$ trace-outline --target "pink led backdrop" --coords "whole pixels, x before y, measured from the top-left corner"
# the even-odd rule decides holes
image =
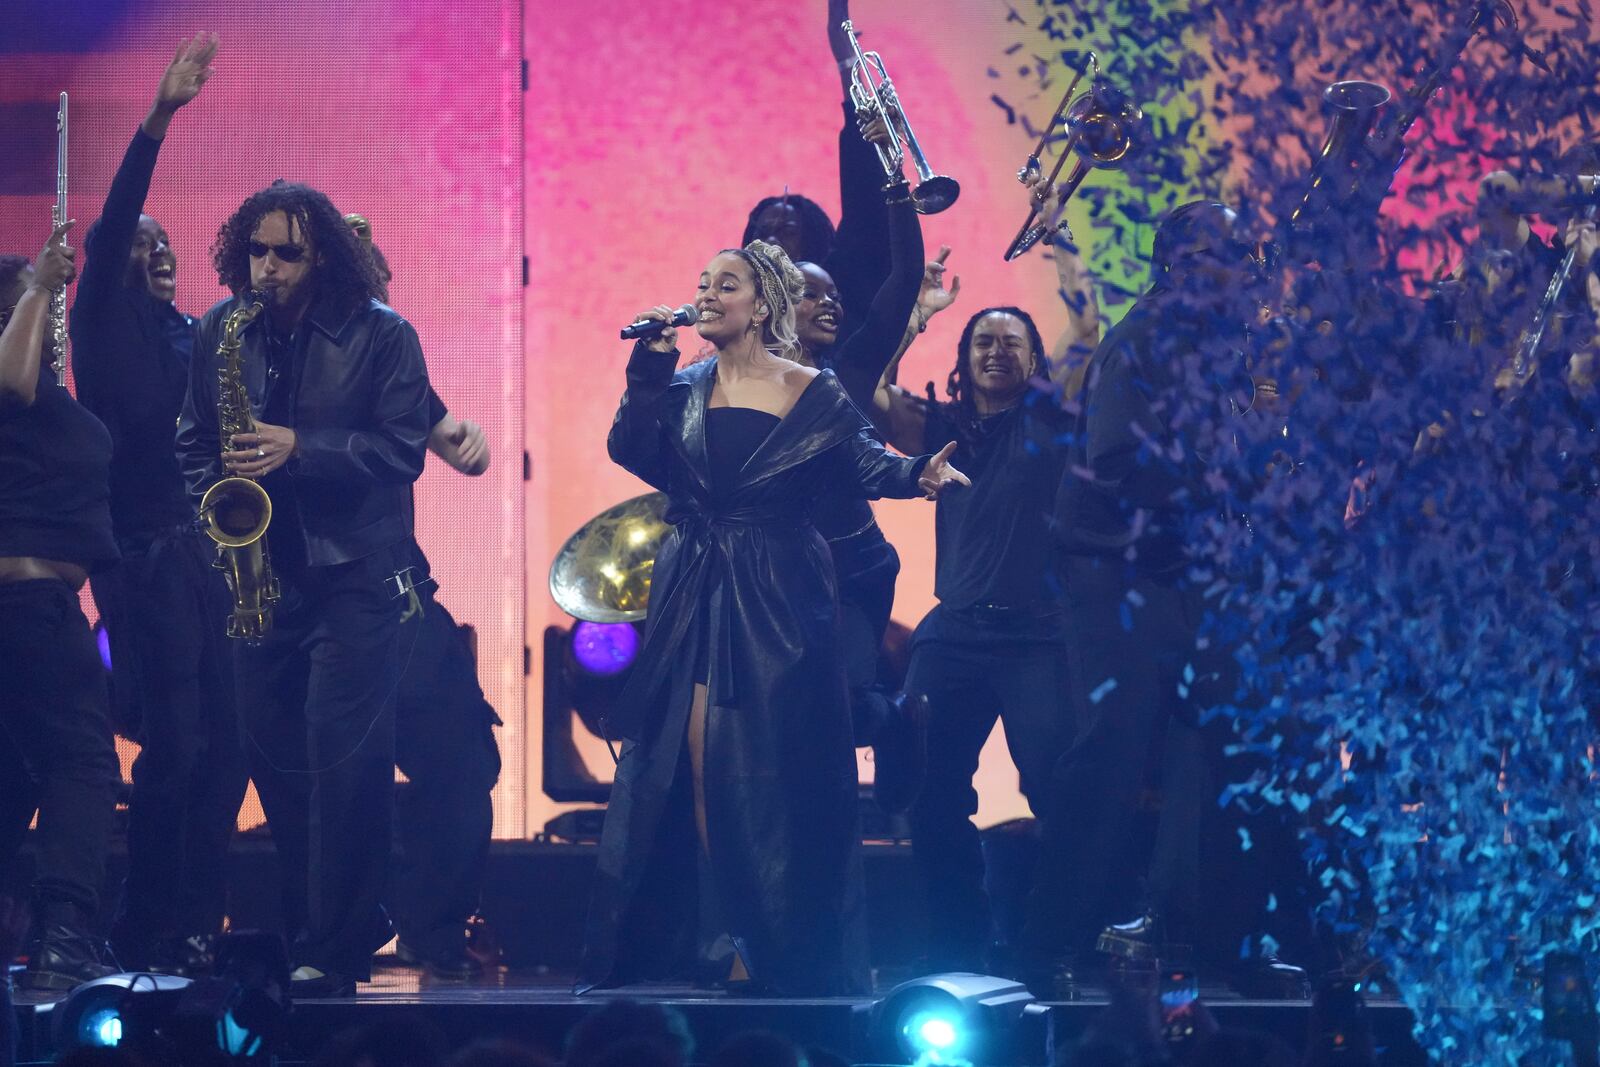
[[[480,631],[480,679],[507,725],[499,734],[506,765],[497,797],[497,835],[528,836],[561,809],[540,793],[538,712],[544,626],[568,622],[546,594],[545,571],[561,542],[591,516],[645,487],[606,459],[604,438],[621,389],[626,350],[614,331],[644,306],[690,300],[698,273],[715,250],[737,242],[751,204],[786,187],[816,199],[836,218],[840,84],[824,38],[825,0],[775,0],[717,5],[678,0],[577,4],[538,0],[457,0],[453,4],[190,0],[59,5],[24,0],[33,20],[58,26],[0,42],[0,111],[9,152],[38,171],[31,188],[0,187],[0,250],[35,252],[46,234],[53,158],[50,103],[62,87],[73,93],[73,212],[87,226],[178,36],[205,27],[223,35],[217,75],[198,102],[178,117],[163,153],[148,209],[168,226],[180,258],[179,305],[197,314],[220,295],[205,256],[218,224],[247,193],[279,176],[318,184],[344,209],[366,213],[395,269],[394,305],[418,326],[438,390],[455,411],[487,426],[496,462],[486,477],[470,481],[431,461],[418,489],[419,537],[435,564],[445,604]],[[946,243],[963,288],[958,305],[935,321],[906,360],[902,383],[945,382],[963,320],[980,306],[1011,302],[1032,310],[1049,342],[1067,322],[1050,264],[1038,253],[1006,265],[1000,255],[1026,208],[1013,174],[1033,142],[992,98],[997,92],[1038,122],[1048,116],[1063,85],[1025,92],[1018,68],[1062,46],[1026,24],[1038,9],[994,0],[855,0],[853,14],[868,47],[883,52],[933,167],[961,180],[961,202],[923,224],[930,253]],[[895,617],[913,625],[932,604],[932,509],[919,501],[881,504],[878,518],[904,559]],[[1009,761],[992,741],[979,776],[984,823],[1023,813]],[[1138,261],[1101,257],[1136,288],[1143,280]],[[595,739],[583,751],[593,769],[608,778],[605,748]],[[1471,195],[1470,159],[1448,188]],[[1390,71],[1370,71],[1399,89],[1410,82]],[[1323,120],[1309,99],[1305,121],[1320,131]]]
[[[614,330],[647,305],[690,301],[700,270],[719,248],[738,243],[751,205],[785,187],[815,199],[837,220],[839,205],[837,146],[843,94],[825,36],[823,0],[720,6],[674,0],[609,5],[602,16],[582,5],[532,4],[525,38],[532,79],[526,112],[529,252],[527,416],[534,475],[529,491],[530,632],[564,619],[538,580],[561,541],[596,512],[647,488],[605,458],[604,440],[620,393],[628,348]],[[965,316],[984,304],[1015,303],[1035,310],[1041,329],[1051,341],[1067,321],[1050,264],[1037,255],[1006,265],[1000,256],[1027,207],[1014,174],[1030,146],[994,103],[988,65],[1001,57],[1009,36],[1003,3],[856,0],[851,11],[867,48],[881,50],[932,166],[962,182],[961,200],[951,211],[923,220],[930,253],[942,242],[953,246],[950,267],[963,280],[959,305],[934,322],[907,359],[900,381],[915,388],[934,378],[942,389]],[[878,519],[904,560],[894,617],[912,626],[932,605],[932,507],[921,501],[879,504]],[[1024,813],[1008,758],[991,742],[982,772],[983,822]],[[597,739],[584,752],[591,766],[608,778],[609,757]]]
[[[436,389],[453,410],[486,426],[495,460],[486,476],[467,480],[431,458],[417,489],[419,539],[433,561],[443,601],[459,619],[477,627],[482,685],[507,725],[499,733],[505,768],[496,797],[497,834],[518,837],[525,831],[525,703],[522,664],[523,596],[520,113],[520,10],[502,0],[460,0],[445,6],[374,1],[332,2],[23,4],[32,14],[1,48],[0,101],[12,165],[0,204],[0,249],[35,254],[47,234],[54,170],[53,100],[63,88],[71,94],[71,209],[81,232],[97,214],[116,167],[179,37],[210,28],[223,39],[214,77],[198,100],[178,116],[164,145],[146,210],[166,225],[179,259],[178,306],[197,315],[222,296],[207,256],[218,226],[246,195],[279,177],[304,181],[327,192],[342,210],[366,213],[395,273],[391,300],[418,329]]]

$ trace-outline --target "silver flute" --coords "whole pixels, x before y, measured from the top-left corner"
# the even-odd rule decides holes
[[[57,120],[57,158],[56,203],[52,210],[52,227],[59,227],[67,221],[68,161],[68,94],[64,91],[60,94]],[[68,352],[68,334],[66,314],[66,287],[64,285],[52,293],[50,307],[50,322],[54,353],[52,365],[58,384],[65,386]]]

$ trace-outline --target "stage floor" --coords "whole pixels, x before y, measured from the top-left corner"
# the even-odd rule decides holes
[[[335,1033],[354,1024],[391,1022],[405,1016],[425,1018],[442,1032],[453,1048],[486,1038],[515,1038],[558,1057],[567,1033],[583,1015],[608,998],[629,997],[669,1003],[686,1017],[702,1057],[731,1035],[750,1029],[775,1029],[805,1044],[829,1048],[854,1063],[886,1062],[870,1038],[871,1009],[879,997],[788,999],[743,998],[684,986],[640,985],[573,996],[570,975],[547,970],[502,968],[471,982],[439,981],[412,967],[390,964],[375,970],[373,982],[361,983],[354,997],[298,1002],[279,1058],[289,1063],[310,1061]],[[1103,990],[1091,988],[1076,1002],[1046,1002],[1047,1009],[1012,1036],[1018,1064],[1048,1064],[1051,1051],[1075,1040],[1107,1002]],[[1220,986],[1202,985],[1201,995],[1220,1026],[1241,1026],[1270,1031],[1299,1049],[1307,1035],[1308,1002],[1248,1000]],[[1394,998],[1378,997],[1369,1001],[1369,1013],[1387,1066],[1404,1067],[1427,1062],[1410,1036],[1411,1014]],[[52,1053],[51,1007],[62,998],[17,992],[16,1000],[22,1039],[22,1062],[49,1060]]]

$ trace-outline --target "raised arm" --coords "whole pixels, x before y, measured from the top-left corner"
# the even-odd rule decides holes
[[[925,265],[921,286],[913,312],[903,331],[898,344],[877,382],[871,404],[863,406],[879,431],[895,447],[909,454],[926,452],[927,404],[897,385],[897,376],[901,359],[932,317],[951,305],[959,294],[960,276],[953,276],[947,289],[944,280],[951,248],[942,245],[937,257]]]
[[[74,304],[74,317],[96,314],[106,306],[106,298],[121,286],[161,145],[175,112],[193,100],[212,73],[209,63],[219,47],[216,35],[203,33],[180,43],[173,61],[163,73],[152,107],[134,136],[112,181],[102,212],[86,244],[87,259]]]
[[[849,94],[855,56],[839,25],[849,17],[848,0],[830,0],[828,7],[828,35],[830,48],[839,70],[843,92],[843,123],[839,139],[841,213],[836,233],[834,249],[823,266],[836,282],[846,314],[846,331],[853,331],[863,322],[861,317],[892,271],[890,213],[885,201],[884,188],[887,178],[873,146],[859,128],[859,117]]]
[[[908,185],[902,180],[889,195],[891,269],[858,328],[850,334],[833,357],[832,364],[851,400],[865,412],[874,406],[876,389],[887,367],[901,349],[909,323],[913,320],[924,276],[924,250],[919,218],[911,202]]]
[[[38,258],[31,280],[22,294],[0,338],[0,404],[8,408],[29,407],[34,403],[40,375],[41,358],[48,333],[49,307],[52,293],[70,283],[74,273],[74,250],[65,243],[65,235],[74,224],[71,220],[55,228]]]
[[[659,419],[660,407],[672,378],[679,355],[675,345],[676,330],[669,327],[654,339],[638,341],[634,346],[626,370],[627,387],[614,418],[607,442],[609,456],[615,462],[658,490],[668,490],[667,445]],[[672,308],[659,306],[641,314],[641,318],[655,318],[670,321]]]

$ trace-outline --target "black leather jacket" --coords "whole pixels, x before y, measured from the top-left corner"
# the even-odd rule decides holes
[[[346,311],[314,303],[295,334],[293,366],[299,368],[298,381],[270,383],[272,388],[290,388],[288,425],[297,433],[297,455],[284,467],[294,487],[308,565],[335,565],[363,557],[411,536],[410,486],[422,472],[428,433],[428,381],[418,338],[412,326],[390,308],[374,300]],[[189,494],[195,502],[223,475],[217,425],[218,346],[223,318],[242,303],[237,297],[222,301],[204,315],[198,329],[188,392],[178,424],[177,447]],[[245,384],[258,419],[267,406],[269,389],[264,318],[258,318],[241,332]]]

